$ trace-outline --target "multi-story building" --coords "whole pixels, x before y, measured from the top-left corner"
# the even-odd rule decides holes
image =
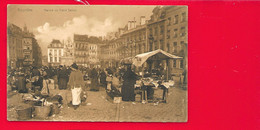
[[[89,50],[88,51],[88,57],[89,55],[88,60],[89,64],[94,65],[95,65],[99,62],[98,55],[98,51],[99,47],[98,49],[98,44],[94,43],[89,43],[88,46]]]
[[[136,22],[135,20],[131,21],[128,21],[128,24],[123,28],[119,28],[117,32],[114,32],[115,36],[115,38],[107,42],[106,48],[103,49],[108,51],[102,51],[102,53],[104,53],[109,54],[105,57],[108,57],[108,65],[111,66],[119,66],[120,61],[125,58],[130,57],[131,57],[137,54],[143,53],[147,50],[145,50],[146,46],[146,21],[144,16],[141,16],[140,19],[140,24],[136,24]]]
[[[61,57],[61,65],[69,66],[73,64],[74,62],[74,43],[69,39],[65,42],[64,43],[64,55],[65,56]]]
[[[169,50],[165,50],[172,54],[182,57],[184,57],[182,59],[172,60],[171,59],[169,63],[170,69],[170,73],[178,77],[181,73],[182,74],[184,70],[187,72],[187,53],[188,47],[187,49],[188,43],[188,17],[188,8],[185,6],[177,6],[171,7],[173,6],[167,6],[163,8],[165,8],[166,16],[165,14],[166,24],[166,46]],[[186,72],[186,76],[187,78],[187,74]],[[183,82],[187,82],[187,79],[186,81]]]
[[[61,57],[65,56],[64,55],[64,44],[62,43],[58,40],[53,39],[51,43],[48,46],[48,64],[52,66],[59,66],[61,63]]]
[[[41,48],[38,43],[36,39],[34,38],[32,38],[32,50],[33,48],[32,53],[33,58],[32,61],[33,61],[32,65],[34,66],[41,67],[42,65],[42,53]]]
[[[40,47],[37,41],[34,37],[33,33],[29,32],[26,26],[24,28],[24,30],[23,30],[19,27],[13,24],[9,23],[8,24],[8,46],[7,50],[8,66],[14,67],[31,66],[31,65],[40,67],[42,64],[42,52]]]
[[[88,49],[89,51],[88,44],[88,35],[82,35],[74,34],[74,54],[75,62],[79,65],[83,66],[87,66],[88,64],[88,56],[89,58]]]
[[[104,44],[100,44],[99,47],[100,49],[98,51],[98,58],[100,62],[101,67],[107,68],[108,66],[109,68],[109,63],[110,59],[109,54],[109,44],[105,43]]]
[[[97,37],[93,36],[83,35],[74,34],[74,54],[75,62],[79,65],[87,67],[88,66],[98,65],[100,62],[99,58],[100,56],[98,53],[102,50],[99,50],[103,43],[102,37]]]
[[[124,32],[121,36],[123,42],[122,47],[123,45],[126,49],[124,54],[120,54],[123,55],[124,55],[125,59],[127,57],[132,57],[138,54],[146,52],[146,37],[147,39],[146,32],[146,25],[144,22],[143,24],[136,26],[134,27],[136,28],[131,28]],[[142,16],[141,18],[143,18]]]
[[[23,38],[22,42],[23,44],[23,65],[25,66],[29,66],[31,65],[39,67],[42,65],[42,52],[40,47],[36,39],[35,38],[33,33],[29,32],[26,26],[24,26],[23,34]]]
[[[8,22],[7,33],[7,54],[8,66],[13,67],[11,68],[21,67],[23,64],[23,46],[22,42],[23,38],[23,33],[21,28],[13,24],[9,23]]]
[[[129,21],[127,25],[125,30],[122,31],[119,36],[114,39],[109,41],[109,57],[111,62],[115,62],[116,63],[111,65],[117,66],[117,62],[122,59],[129,57],[133,57],[138,54],[159,49],[163,50],[167,52],[184,58],[182,59],[175,59],[167,61],[156,61],[151,64],[151,68],[155,68],[160,66],[166,69],[168,65],[169,76],[178,76],[182,74],[184,70],[187,70],[187,6],[158,6],[154,8],[153,13],[148,21],[142,16],[140,19],[140,25],[137,25],[135,20],[133,21]],[[144,67],[148,67],[147,64],[144,64]]]
[[[157,49],[161,49],[170,53],[184,58],[182,59],[177,59],[169,60],[169,63],[163,62],[163,67],[169,66],[169,74],[171,74],[171,76],[176,76],[174,77],[181,75],[184,70],[187,70],[187,7],[185,6],[165,6],[163,7],[157,6],[153,11],[151,18],[148,23],[147,27],[148,33],[148,47],[149,51],[155,50]],[[153,66],[157,66],[162,63],[157,62],[153,64]]]

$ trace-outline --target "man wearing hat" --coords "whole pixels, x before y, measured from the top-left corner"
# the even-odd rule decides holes
[[[71,66],[72,70],[70,74],[68,85],[71,89],[72,95],[72,104],[75,110],[76,109],[77,109],[81,103],[82,88],[84,87],[85,83],[84,84],[83,74],[78,69],[78,67],[76,63],[73,63]]]

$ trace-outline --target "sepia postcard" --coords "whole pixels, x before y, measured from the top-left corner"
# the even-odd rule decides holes
[[[187,112],[188,100],[188,87],[187,83],[188,79],[188,6],[147,6],[125,5],[16,5],[14,4],[7,7],[7,117],[8,121],[62,121],[105,122],[187,122],[188,116]]]

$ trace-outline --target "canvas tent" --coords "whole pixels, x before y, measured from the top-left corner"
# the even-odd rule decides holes
[[[138,67],[142,66],[146,61],[152,61],[161,60],[176,59],[180,59],[183,57],[179,57],[166,52],[160,49],[157,50],[145,53],[139,54],[134,57],[132,61],[134,63],[132,64]]]

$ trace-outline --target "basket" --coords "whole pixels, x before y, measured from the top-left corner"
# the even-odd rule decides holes
[[[60,113],[60,110],[57,103],[56,103],[52,105],[51,106],[51,115],[58,114]]]
[[[18,116],[18,120],[27,120],[32,118],[32,107],[27,107],[29,108],[17,109],[16,111]]]
[[[51,110],[51,107],[49,106],[35,106],[35,117],[39,119],[43,119],[47,118],[50,114]]]

